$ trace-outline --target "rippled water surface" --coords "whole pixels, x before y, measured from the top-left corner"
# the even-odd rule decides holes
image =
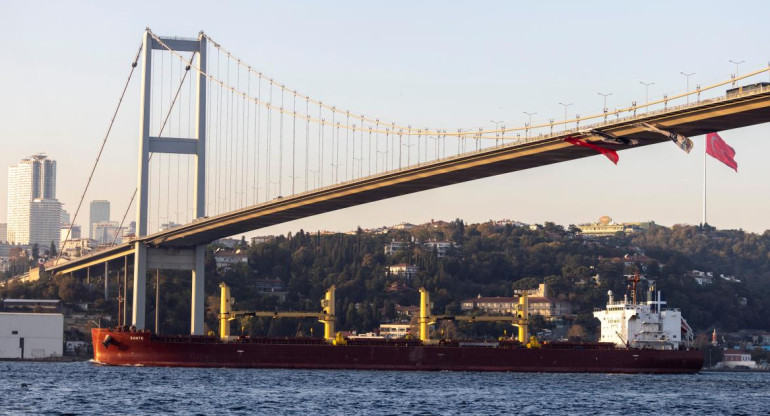
[[[721,414],[753,415],[770,414],[770,373],[704,373],[693,375],[622,375],[437,372],[389,372],[355,371],[196,369],[133,367],[100,367],[87,362],[67,363],[34,363],[0,362],[0,414],[346,414],[416,415],[585,414],[607,415],[666,414],[688,415]]]

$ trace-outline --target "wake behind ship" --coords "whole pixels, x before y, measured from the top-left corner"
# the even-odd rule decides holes
[[[626,300],[614,302],[611,294],[606,310],[596,310],[595,315],[602,322],[602,337],[598,343],[540,342],[528,335],[528,321],[525,314],[503,317],[452,317],[429,315],[429,294],[421,289],[420,316],[420,339],[347,339],[334,332],[334,288],[330,289],[322,303],[325,312],[314,314],[290,312],[283,316],[317,316],[325,325],[325,338],[258,338],[229,336],[229,321],[238,315],[280,316],[273,312],[242,312],[230,310],[229,288],[222,283],[222,312],[220,316],[220,336],[159,336],[147,331],[100,328],[92,329],[95,362],[107,365],[128,365],[195,367],[388,370],[415,371],[483,371],[550,372],[647,373],[696,373],[703,367],[703,352],[686,348],[686,339],[691,337],[691,331],[678,310],[664,308],[665,303],[659,296],[642,304]],[[519,328],[519,340],[503,339],[496,341],[433,340],[429,338],[429,325],[441,319],[496,321],[507,320]],[[521,296],[519,310],[527,310],[526,296]]]

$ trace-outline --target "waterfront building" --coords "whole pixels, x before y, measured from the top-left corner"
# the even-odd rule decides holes
[[[412,325],[408,324],[381,324],[379,328],[380,335],[387,339],[394,339],[403,338],[411,332]]]
[[[7,239],[10,243],[36,245],[47,248],[52,242],[58,246],[59,242],[59,231],[61,223],[61,204],[56,198],[56,161],[49,159],[44,154],[36,154],[20,161],[9,168],[8,185],[8,212]]]
[[[755,369],[757,365],[755,361],[751,360],[751,354],[747,352],[739,350],[733,349],[726,349],[723,353],[724,357],[723,361],[719,367],[728,368],[740,368]]]
[[[0,313],[0,359],[39,359],[62,356],[63,348],[63,315],[59,313]]]
[[[95,200],[90,202],[89,233],[89,238],[95,239],[94,234],[94,224],[99,223],[104,223],[110,221],[110,202],[106,200]]]

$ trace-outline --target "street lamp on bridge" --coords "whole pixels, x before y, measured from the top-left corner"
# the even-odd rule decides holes
[[[649,96],[648,92],[649,90],[649,86],[653,85],[656,83],[652,82],[647,83],[647,82],[640,81],[640,85],[641,84],[645,86],[645,112],[646,114],[649,110],[649,106],[648,108],[649,102]]]
[[[565,132],[567,129],[567,117],[568,119],[567,113],[568,107],[574,104],[575,103],[570,103],[566,104],[561,102],[559,102],[559,105],[562,105],[564,108],[564,112],[565,116],[564,117],[564,124]]]
[[[412,144],[407,143],[403,143],[402,146],[407,148],[407,166],[410,166],[411,164],[411,147],[415,146],[417,144],[412,143]],[[399,168],[401,168],[401,161],[399,161]]]
[[[526,136],[528,139],[529,135],[529,129],[531,128],[532,124],[532,116],[538,114],[537,112],[530,113],[526,111],[522,112],[527,115],[528,115],[529,119],[529,120],[526,126],[527,126],[526,132],[527,132]]]
[[[687,96],[686,94],[687,100],[687,104],[689,104],[689,78],[690,76],[696,74],[694,73],[689,73],[681,72],[680,70],[680,74],[684,75],[686,78],[686,90]]]
[[[739,78],[738,77],[739,69],[739,65],[745,63],[745,60],[742,60],[737,62],[733,60],[730,60],[728,61],[734,64],[735,64],[736,68],[735,75],[735,79]]]
[[[606,123],[608,110],[607,105],[607,97],[613,95],[612,93],[604,93],[598,92],[597,94],[601,96],[603,96],[604,100],[603,109],[604,115],[604,119]]]
[[[496,121],[490,120],[491,123],[495,124],[495,128],[496,130],[500,130],[500,125],[505,122],[501,121]],[[496,132],[495,145],[496,146],[498,146],[498,138],[502,132]]]

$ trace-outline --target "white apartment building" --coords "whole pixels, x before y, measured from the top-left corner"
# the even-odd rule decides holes
[[[448,252],[454,247],[454,243],[450,241],[428,241],[423,243],[424,247],[428,250],[436,250],[437,256],[439,258],[445,257]]]
[[[408,242],[404,241],[399,241],[393,240],[389,243],[384,245],[384,251],[385,255],[392,255],[399,251],[408,248]]]
[[[80,225],[71,225],[67,223],[63,223],[60,229],[60,241],[63,246],[65,240],[69,239],[70,240],[75,240],[80,239],[82,234],[82,230]]]
[[[58,248],[60,241],[60,234],[61,220],[60,216],[61,208],[61,203],[55,199],[34,199],[30,205],[30,213],[29,244],[33,244],[37,243],[41,250],[49,247],[52,243]]]
[[[59,231],[61,220],[61,204],[56,199],[56,161],[49,159],[44,154],[37,154],[24,159],[9,167],[7,216],[8,214],[7,241],[17,244],[37,244],[41,247],[48,247],[52,242],[58,246],[59,242]]]

